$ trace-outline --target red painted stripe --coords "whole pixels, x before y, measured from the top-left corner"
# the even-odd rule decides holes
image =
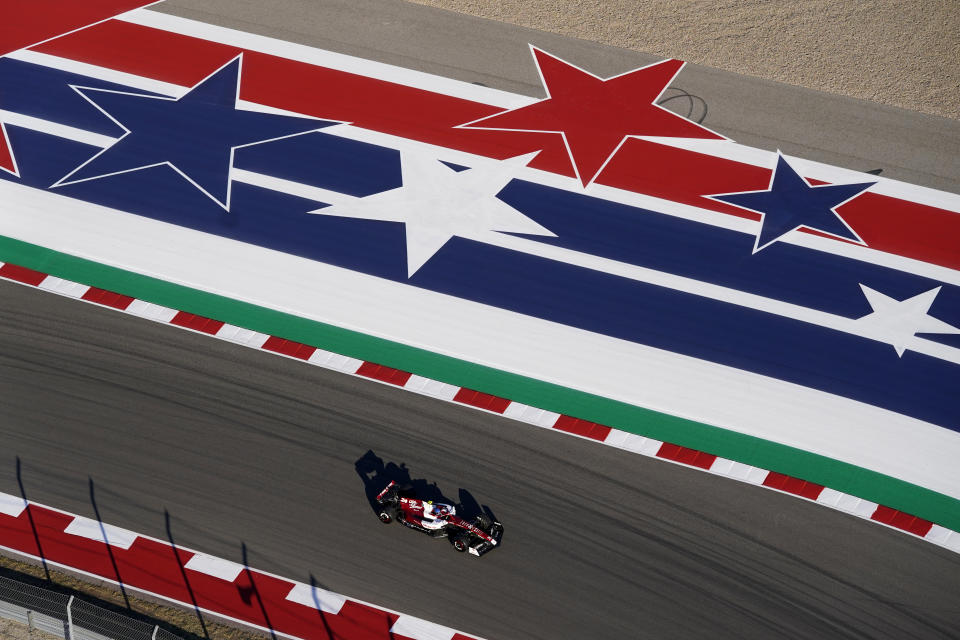
[[[498,108],[426,91],[253,51],[245,51],[241,98],[294,110],[318,117],[351,122],[359,126],[415,139],[431,138],[442,132],[444,136],[463,141],[474,139],[491,155],[513,156],[523,152],[514,144],[505,149],[490,141],[488,133],[453,129],[457,125],[497,112]],[[39,51],[185,86],[192,86],[244,50],[239,48],[119,21],[111,21],[37,47]],[[566,149],[557,135],[559,148]]]
[[[46,274],[13,264],[5,263],[0,269],[0,277],[6,278],[34,286],[38,286],[47,276]]]
[[[12,151],[6,137],[4,128],[0,125],[0,169],[4,169],[12,173],[15,171],[15,164]]]
[[[272,336],[263,344],[262,348],[271,351],[285,355],[305,360],[309,359],[312,354],[316,351],[316,347],[314,347],[297,342],[288,340]]]
[[[88,301],[120,310],[124,310],[134,301],[133,297],[128,296],[112,292],[94,287],[90,287],[86,293],[82,296],[82,299]]]
[[[165,542],[159,542],[139,536],[129,550],[116,552],[114,556],[122,578],[126,584],[169,597],[186,603],[190,603],[190,595],[181,567],[193,557],[194,553],[179,548],[175,549]]]
[[[64,530],[74,518],[70,515],[52,511],[35,505],[31,505],[32,522],[41,544],[43,555],[46,559],[90,572],[100,576],[108,577],[114,574],[105,543],[66,534]]]
[[[155,0],[86,0],[82,2],[65,2],[61,0],[31,0],[27,2],[4,2],[3,12],[4,28],[0,30],[0,56],[42,41],[149,4]]]
[[[0,544],[7,547],[32,555],[40,555],[37,548],[28,516],[25,510],[20,516],[16,518],[0,514]]]
[[[339,614],[322,613],[314,608],[287,601],[286,597],[293,586],[293,582],[246,569],[232,583],[182,567],[195,555],[190,551],[175,549],[165,542],[138,537],[128,550],[111,546],[112,558],[103,542],[68,534],[63,531],[75,517],[31,504],[32,526],[26,511],[17,518],[0,515],[0,545],[36,556],[40,555],[34,537],[39,537],[43,555],[47,560],[114,581],[121,581],[127,586],[167,597],[192,606],[191,595],[200,607],[292,636],[311,639],[349,638],[353,640],[403,640],[404,636],[389,633],[397,619],[397,615],[347,599]]]
[[[399,386],[404,386],[412,374],[404,371],[369,362],[364,362],[356,372],[359,375],[378,380]]]
[[[223,326],[224,322],[189,313],[183,311],[179,311],[170,322],[176,325],[213,335],[217,333]]]
[[[569,176],[574,176],[561,136],[554,134],[455,129],[456,125],[500,112],[499,108],[255,52],[245,57],[242,98],[323,118],[352,122],[358,126],[494,158],[504,158],[541,150],[530,166]],[[771,170],[636,139],[628,139],[601,174],[601,183],[756,220],[757,215],[702,197],[706,195],[767,188]],[[187,86],[193,85],[240,52],[238,48],[119,21],[110,21],[34,48],[43,52]],[[867,194],[843,206],[840,210],[857,233],[873,248],[953,268],[960,268],[960,214],[881,195]]]
[[[824,488],[824,486],[810,482],[794,477],[770,471],[762,485],[790,493],[813,500],[816,500]]]
[[[772,170],[702,154],[698,154],[641,140],[628,139],[602,173],[603,184],[758,221],[760,215],[703,197],[714,194],[767,189]],[[838,208],[838,212],[871,248],[953,268],[960,268],[960,253],[955,249],[960,241],[960,214],[938,208],[873,193],[867,193]]]
[[[500,397],[464,388],[461,388],[453,398],[454,401],[498,413],[503,413],[511,401]]]
[[[586,437],[600,441],[604,440],[610,432],[611,428],[597,423],[584,420],[561,414],[553,428],[566,432]]]
[[[668,443],[663,443],[656,454],[659,457],[692,466],[704,469],[709,469],[718,456],[697,450]]]
[[[871,519],[895,527],[922,537],[926,535],[932,527],[933,523],[910,514],[881,505],[880,504],[871,516]]]

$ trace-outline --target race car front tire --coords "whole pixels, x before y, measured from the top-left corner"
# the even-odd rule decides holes
[[[452,544],[455,551],[462,553],[468,550],[469,543],[469,536],[458,536],[452,539]]]
[[[380,511],[378,515],[378,519],[384,524],[389,524],[392,522],[393,518],[389,512],[385,511]]]

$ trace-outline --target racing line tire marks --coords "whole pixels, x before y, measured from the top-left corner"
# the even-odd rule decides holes
[[[890,527],[960,553],[960,533],[908,513],[829,488],[800,478],[748,465],[701,451],[615,429],[611,427],[527,405],[464,387],[459,387],[368,361],[363,361],[291,340],[254,331],[230,324],[63,279],[11,263],[0,263],[0,278],[124,312],[129,314],[204,334],[245,346],[320,366],[447,401],[468,406],[540,427],[555,430],[578,437],[782,492]]]

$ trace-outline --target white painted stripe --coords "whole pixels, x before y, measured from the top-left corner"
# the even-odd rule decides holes
[[[490,231],[486,233],[462,236],[476,241],[621,277],[773,314],[885,343],[889,340],[881,325],[861,322],[857,320],[750,293],[681,276],[638,266],[527,239]],[[231,172],[232,179],[255,186],[336,205],[356,200],[353,196],[235,168]],[[905,349],[960,365],[960,349],[918,336],[912,336],[905,345]],[[33,118],[22,125],[56,135],[58,125]],[[90,134],[107,142],[85,141],[103,146],[116,141],[111,138]],[[78,130],[73,130],[71,139],[84,142]]]
[[[745,464],[725,458],[717,457],[708,471],[712,473],[755,485],[761,485],[769,474],[768,470]]]
[[[242,344],[244,340],[238,337],[241,331],[250,331],[248,330],[244,330],[235,325],[224,323],[215,335],[218,338]]]
[[[873,325],[849,318],[754,294],[681,276],[603,258],[528,239],[495,232],[463,236],[481,242],[637,281],[800,321],[826,328],[881,342],[889,343],[881,325]],[[956,364],[960,364],[960,349],[913,335],[907,342],[907,349]]]
[[[404,386],[404,388],[415,392],[448,401],[453,401],[453,399],[459,391],[460,387],[427,378],[413,374]]]
[[[230,175],[233,180],[255,186],[322,202],[335,205],[355,200],[355,197],[324,189],[252,172],[247,170],[233,168]]]
[[[953,532],[937,524],[933,524],[931,528],[926,535],[925,539],[936,544],[943,545]]]
[[[15,518],[20,516],[26,508],[27,504],[21,496],[17,496],[0,492],[0,513]]]
[[[335,615],[339,613],[347,599],[345,596],[327,590],[301,583],[295,583],[291,590],[287,595],[285,599],[311,608]]]
[[[351,374],[355,374],[363,363],[361,360],[338,354],[321,349],[317,349],[311,356],[308,361],[314,364],[327,368]]]
[[[136,299],[124,310],[128,313],[150,320],[164,323],[168,323],[178,314],[178,310]]]
[[[924,539],[937,545],[942,546],[960,553],[960,533],[955,532],[934,523]]]
[[[507,407],[503,414],[504,416],[543,428],[553,428],[561,414],[515,402],[511,402]]]
[[[360,75],[509,109],[534,103],[537,99],[399,67],[247,33],[160,13],[142,8],[118,18],[129,22],[266,53]],[[860,181],[865,178],[878,183],[874,190],[881,193],[955,211],[960,211],[960,195],[944,192],[798,158],[796,167],[809,177],[832,182]],[[777,154],[729,141],[723,141],[645,136],[647,140],[748,164],[772,168]]]
[[[135,10],[117,18],[123,21],[266,53],[319,66],[338,70],[486,104],[500,106],[505,109],[531,104],[535,99],[487,87],[440,77],[422,72],[284,41],[147,10]]]
[[[9,111],[0,110],[0,120],[7,124],[19,126],[28,129],[45,133],[62,138],[98,147],[106,147],[117,140],[114,138],[46,120]]]
[[[604,444],[618,448],[625,448],[622,446],[626,443],[628,436],[633,435],[622,430],[612,429],[604,440]]]
[[[42,53],[26,49],[22,49],[5,55],[4,57],[20,61],[63,70],[74,74],[81,75],[127,86],[137,90],[155,92],[171,97],[179,98],[188,91],[186,87],[115,70],[100,66]]]
[[[902,199],[910,200],[918,203],[951,211],[960,211],[960,195],[911,184],[884,177],[791,156],[790,164],[805,177],[834,183],[876,182],[870,191],[876,193]],[[744,145],[729,140],[711,140],[687,138],[643,137],[641,138],[669,146],[755,166],[772,169],[776,165],[777,153]]]
[[[331,204],[337,204],[356,199],[337,192],[298,183],[241,169],[232,168],[230,174],[232,180],[254,186]],[[7,111],[0,110],[0,121],[32,130],[45,133],[69,140],[102,148],[108,147],[117,141],[117,138],[94,133],[42,119]]]
[[[629,191],[593,184],[585,190],[577,179],[528,168],[517,172],[517,178],[576,193],[583,193],[626,205],[654,210],[665,214],[754,236],[759,232],[759,222]],[[793,231],[777,241],[838,255],[927,277],[960,286],[960,271],[819,236]],[[323,133],[409,152],[430,153],[439,158],[472,167],[493,161],[488,158],[411,140],[388,134],[342,124],[322,129]],[[56,68],[62,68],[107,81],[125,83],[137,89],[172,95],[181,95],[187,88],[35,52],[21,51],[10,56],[28,62]],[[230,175],[235,179],[266,188],[335,204],[352,200],[351,196],[251,172],[234,169]],[[102,147],[108,146],[115,139],[36,118],[10,113],[23,127]],[[239,106],[253,110],[298,115],[290,112],[240,100]],[[886,184],[909,185],[884,178]]]
[[[827,487],[823,489],[817,499],[817,502],[854,515],[863,518],[870,519],[870,517],[875,511],[878,505],[877,503],[862,499]]]
[[[198,553],[193,556],[184,564],[184,568],[215,577],[228,582],[233,582],[245,568],[242,565],[208,555]]]
[[[400,615],[390,630],[390,633],[403,636],[408,637],[414,640],[451,640],[457,632],[447,627],[408,615]]]
[[[57,294],[74,298],[80,298],[91,288],[87,285],[78,283],[48,275],[37,287]]]
[[[517,172],[516,178],[563,190],[598,197],[613,202],[650,210],[696,222],[755,236],[760,228],[759,222],[665,199],[593,183],[585,190],[577,179],[529,168]],[[778,241],[932,278],[947,283],[960,285],[960,272],[948,268],[850,243],[842,242],[810,234],[793,231]],[[338,125],[324,129],[324,133],[396,149],[402,152],[431,154],[440,159],[471,167],[492,161],[488,158],[348,125]]]
[[[941,545],[955,552],[960,553],[960,533],[952,532]]]
[[[954,461],[960,456],[960,434],[892,412],[778,380],[470,302],[297,257],[123,213],[10,182],[0,183],[0,234],[76,256],[295,315],[708,424],[713,424],[871,469],[955,497],[960,497],[960,473]],[[576,353],[577,366],[570,367],[570,353]],[[904,440],[916,446],[904,449]]]
[[[960,535],[956,532],[951,532],[951,535],[947,539],[942,545],[946,548],[956,553],[960,553]]]
[[[136,533],[113,525],[101,523],[95,520],[77,515],[64,530],[65,533],[101,542],[106,542],[110,545],[126,550],[130,548],[138,536]]]
[[[246,329],[230,324],[225,324],[216,332],[216,337],[224,339],[235,343],[254,348],[261,348],[270,337],[266,334]]]
[[[604,442],[608,445],[650,457],[655,456],[663,444],[662,441],[618,430],[613,430],[607,437]]]

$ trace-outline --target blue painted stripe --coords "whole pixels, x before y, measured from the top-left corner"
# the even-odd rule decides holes
[[[893,298],[905,299],[938,286],[943,286],[929,313],[951,324],[960,324],[960,287],[944,285],[936,280],[785,243],[777,243],[752,256],[753,236],[667,215],[517,180],[502,191],[499,197],[555,233],[557,238],[531,237],[537,241],[722,286],[851,318],[861,317],[872,311],[858,284],[863,284]],[[361,197],[401,186],[400,159],[397,151],[320,132],[236,150],[235,167],[357,197]],[[125,87],[46,67],[0,58],[0,95],[4,108],[109,135],[120,135],[116,126],[68,87],[70,83],[124,90]],[[929,334],[923,337],[960,348],[960,335]],[[362,259],[346,258],[344,266],[366,270]],[[294,238],[299,222],[291,221],[290,238]],[[64,174],[51,176],[54,182],[75,167],[67,166]],[[362,223],[346,222],[345,230]],[[314,255],[328,255],[321,247]]]
[[[960,367],[910,352],[899,359],[891,346],[809,324],[462,239],[453,239],[415,275],[412,285],[563,324],[762,374],[855,399],[959,431]],[[58,188],[60,193],[167,222],[407,283],[403,225],[355,220],[305,214],[319,203],[238,184],[234,188],[233,210],[228,214],[165,166]],[[83,161],[92,148],[11,126],[11,137],[18,150],[25,182],[42,188],[50,176]]]
[[[301,135],[265,144],[260,144],[236,150],[234,167],[358,197],[363,197],[402,186],[400,154],[395,150],[319,132]]]
[[[161,95],[68,72],[6,58],[0,58],[0,108],[5,110],[75,127],[87,131],[113,137],[120,137],[125,131],[69,86],[76,85],[150,95]]]
[[[322,133],[313,133],[236,150],[234,167],[354,196],[361,197],[398,187],[402,184],[399,151]],[[6,58],[0,58],[0,108],[112,137],[120,137],[124,131],[74,90],[69,85],[108,89],[146,95],[161,95],[77,74]],[[92,98],[107,102],[107,96],[91,92]],[[53,177],[54,182],[64,175]],[[318,121],[318,128],[326,124]]]
[[[960,288],[932,279],[861,261],[779,242],[752,256],[753,236],[660,213],[516,180],[499,195],[502,199],[555,233],[557,238],[529,236],[537,241],[726,287],[850,318],[859,318],[872,311],[860,288],[860,283],[894,298],[905,299],[939,286],[943,286],[929,313],[949,323],[960,325]],[[932,334],[926,337],[960,348],[960,335]]]

